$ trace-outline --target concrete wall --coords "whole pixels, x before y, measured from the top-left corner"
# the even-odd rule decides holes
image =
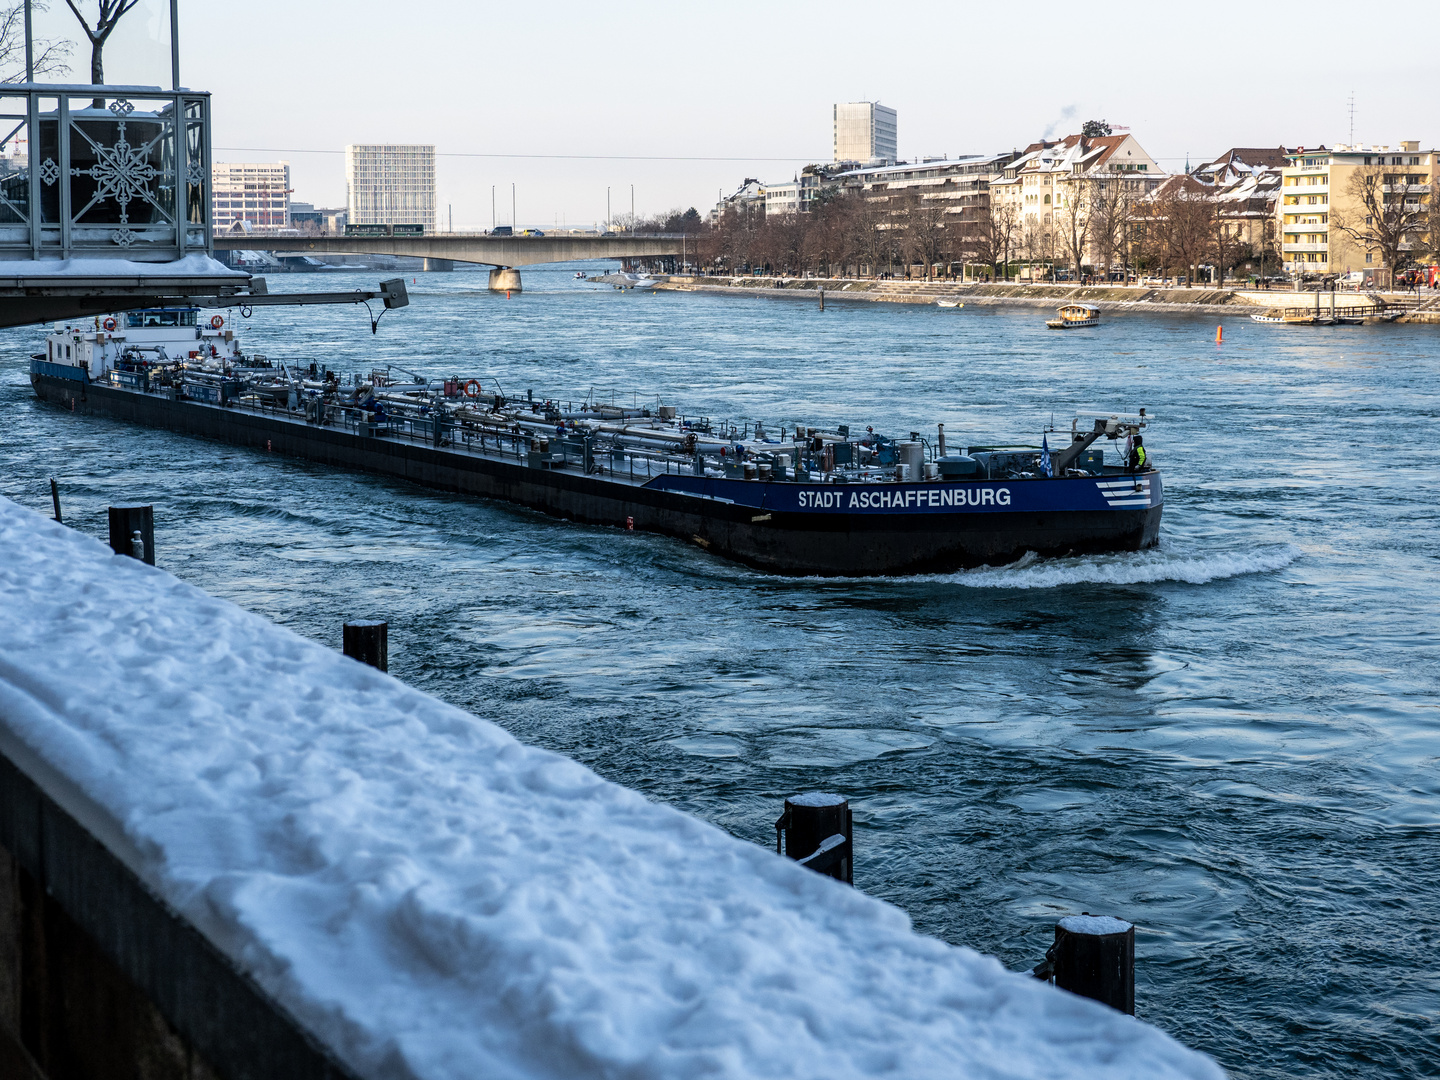
[[[0,753],[0,1078],[20,1080],[349,1080],[353,1077],[190,924],[148,891],[140,879],[9,758]]]

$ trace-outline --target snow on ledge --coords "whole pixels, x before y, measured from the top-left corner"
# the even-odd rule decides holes
[[[568,759],[521,744],[502,730],[24,509],[0,498],[0,746],[356,1071],[371,1080],[473,1078],[926,1077],[1033,1077],[1218,1078],[1217,1065],[1146,1024],[1003,969],[995,960],[915,934],[901,911],[609,782]]]
[[[250,276],[244,272],[233,270],[203,253],[196,252],[168,262],[150,262],[102,257],[34,260],[0,260],[0,279],[71,278],[93,279],[104,278],[181,278],[214,277],[242,282]]]

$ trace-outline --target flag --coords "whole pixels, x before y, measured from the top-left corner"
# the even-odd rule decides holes
[[[1048,477],[1052,476],[1052,468],[1050,454],[1048,446],[1048,437],[1042,435],[1042,452],[1040,460],[1040,469],[1043,474]]]

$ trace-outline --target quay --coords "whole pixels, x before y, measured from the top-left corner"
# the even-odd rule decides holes
[[[656,286],[657,290],[800,299],[814,302],[821,291],[826,301],[882,302],[926,305],[948,300],[981,306],[1026,305],[1048,308],[1075,301],[1093,304],[1108,312],[1138,311],[1246,315],[1271,307],[1314,306],[1316,292],[1287,289],[1262,290],[1105,285],[1079,286],[1060,284],[985,283],[857,278],[828,278],[785,276],[732,276],[670,275]],[[1332,295],[1337,309],[1374,309],[1378,300],[1383,307],[1402,310],[1397,323],[1440,323],[1440,295],[1430,294],[1417,300],[1413,291],[1377,294],[1349,292],[1323,293],[1320,298],[1328,311]]]
[[[522,744],[501,729],[17,505],[0,499],[0,595],[12,617],[0,624],[0,1050],[7,1077],[123,1080],[142,1059],[154,1080],[372,1080],[402,1072],[422,1080],[462,1075],[716,1077],[1025,1075],[1218,1080],[1213,1061],[1121,1012],[1004,970],[995,960],[916,934],[900,910],[597,776],[572,760]]]

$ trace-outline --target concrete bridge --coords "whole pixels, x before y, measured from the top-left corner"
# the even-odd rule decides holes
[[[427,269],[448,270],[455,261],[491,265],[490,288],[498,290],[520,290],[519,266],[585,260],[693,255],[697,238],[680,234],[650,234],[603,236],[592,234],[569,234],[538,236],[492,236],[480,234],[435,234],[419,236],[300,236],[265,233],[216,234],[213,247],[217,250],[269,250],[309,255],[330,254],[360,254],[417,257],[426,259]]]

